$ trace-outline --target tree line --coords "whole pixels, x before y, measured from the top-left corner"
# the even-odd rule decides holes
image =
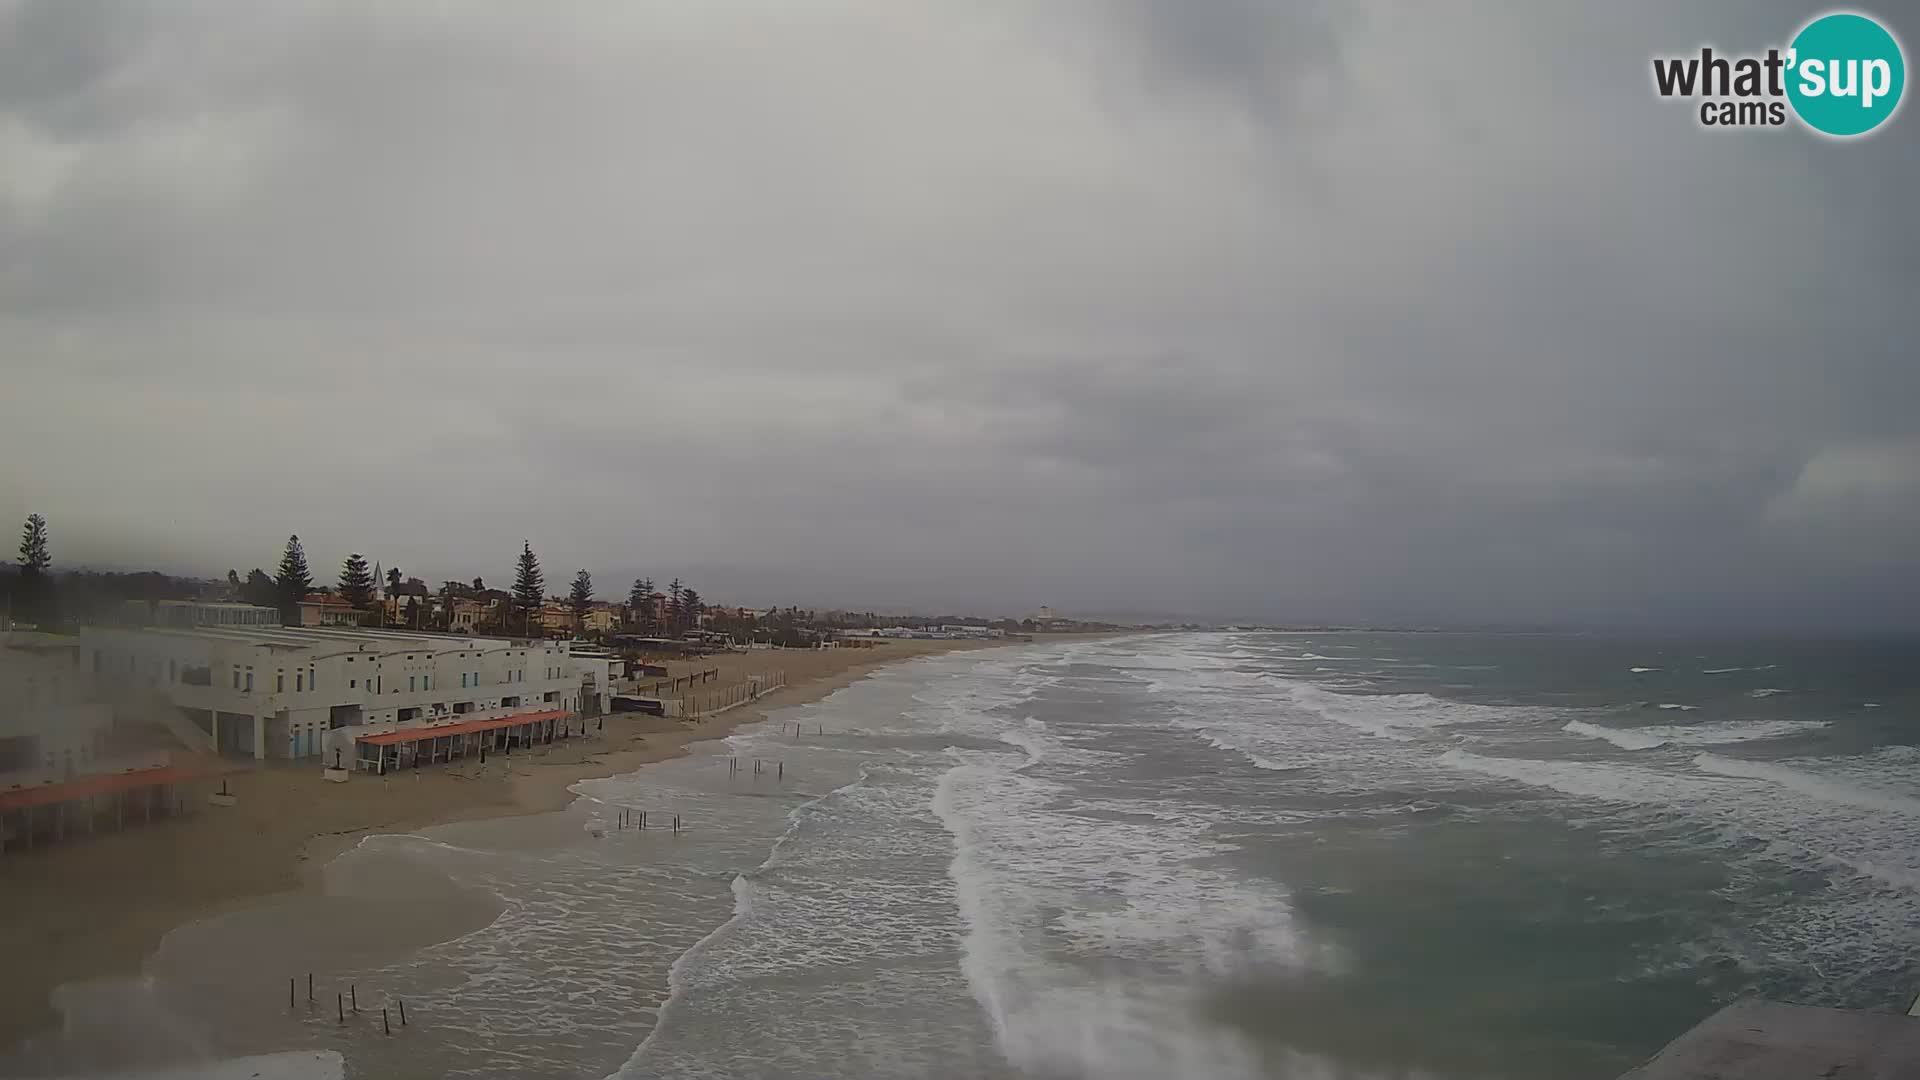
[[[475,629],[478,633],[533,635],[547,597],[544,571],[529,541],[523,541],[508,591],[489,589],[479,576],[469,583],[448,580],[436,591],[394,566],[381,573],[359,552],[351,552],[342,563],[334,592],[367,620],[417,630],[450,631],[455,601],[470,600],[487,606]],[[15,621],[50,628],[77,621],[115,617],[127,602],[196,598],[201,583],[149,571],[133,573],[69,571],[55,579],[47,519],[35,512],[23,524],[16,572],[0,579],[0,602]],[[704,626],[740,640],[764,640],[788,646],[806,645],[834,629],[882,624],[925,625],[968,622],[1014,630],[1032,630],[1031,620],[991,622],[958,616],[884,618],[872,612],[821,612],[793,607],[710,613],[699,591],[676,577],[660,592],[652,579],[644,576],[633,581],[626,598],[625,633],[643,637],[679,637]],[[289,535],[274,573],[255,566],[243,578],[236,569],[226,571],[228,593],[242,602],[279,609],[283,623],[298,625],[301,605],[317,586],[299,535]],[[584,620],[595,601],[592,574],[582,567],[572,578],[566,601],[577,620]],[[399,611],[372,612],[381,579]],[[438,610],[428,603],[437,592]]]

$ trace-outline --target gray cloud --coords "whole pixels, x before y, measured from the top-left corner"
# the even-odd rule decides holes
[[[504,575],[523,535],[558,569],[587,565],[607,590],[634,573],[694,576],[714,599],[989,608],[1155,609],[1284,618],[1912,626],[1920,564],[1920,369],[1916,368],[1920,145],[1910,108],[1882,135],[1844,146],[1791,132],[1709,133],[1648,89],[1647,58],[1699,46],[1765,48],[1811,13],[1786,3],[1719,13],[1648,4],[1410,9],[1363,3],[808,4],[567,9],[68,4],[0,2],[0,341],[10,391],[0,403],[0,513],[47,513],[63,559],[215,570],[266,564],[291,530],[326,564],[354,548],[429,576]]]

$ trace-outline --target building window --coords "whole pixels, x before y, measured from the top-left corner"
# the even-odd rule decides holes
[[[304,690],[304,673],[296,672],[296,692]]]
[[[422,675],[423,683],[423,690],[431,691],[432,687],[432,674]]]
[[[408,686],[409,692],[413,692],[415,689],[415,682],[416,680],[414,676],[409,676],[409,682]]]
[[[233,670],[233,688],[237,690],[241,687],[241,673],[237,668]]]
[[[245,684],[244,688],[247,693],[253,691],[253,672],[246,672],[244,680]]]
[[[357,679],[350,679],[350,689],[357,689]]]
[[[284,672],[276,674],[276,693],[284,693]]]

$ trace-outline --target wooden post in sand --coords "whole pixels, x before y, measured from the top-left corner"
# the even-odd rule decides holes
[[[307,977],[307,995],[310,1004],[314,1001],[313,979],[313,974],[310,972]]]
[[[383,1030],[385,1035],[391,1036],[391,1028],[388,1016],[388,1009],[383,1006],[382,1011]]]
[[[336,1004],[339,1023],[344,1025],[344,1005],[343,996],[337,993],[336,996]]]
[[[646,812],[643,810],[639,812],[639,828],[643,831],[646,827]]]
[[[357,999],[357,984],[350,984],[349,996],[353,1011],[358,1012]]]
[[[783,780],[784,774],[784,762],[782,759],[778,764],[777,780]]]
[[[398,999],[400,1021],[403,1027],[407,1026],[406,1009],[405,1011],[404,999]]]
[[[294,978],[289,978],[289,1009],[294,1008],[296,1003],[295,993],[296,981]]]

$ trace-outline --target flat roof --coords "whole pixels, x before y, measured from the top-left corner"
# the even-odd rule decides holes
[[[142,787],[160,786],[184,782],[219,774],[229,770],[206,767],[169,765],[117,773],[103,773],[80,777],[70,781],[0,791],[0,811],[20,809],[88,798],[92,796]]]
[[[531,649],[559,645],[564,652],[566,643],[540,639],[526,639],[414,632],[366,628],[330,628],[264,625],[260,626],[220,625],[205,626],[106,627],[102,629],[125,633],[166,635],[179,638],[193,638],[277,648],[309,649],[331,645],[348,647],[365,646],[383,654],[398,652],[490,651],[497,649]]]
[[[355,742],[383,746],[406,742],[415,742],[452,735],[459,735],[562,718],[570,714],[565,710],[552,710],[421,727],[409,728],[376,734],[357,736]]]

